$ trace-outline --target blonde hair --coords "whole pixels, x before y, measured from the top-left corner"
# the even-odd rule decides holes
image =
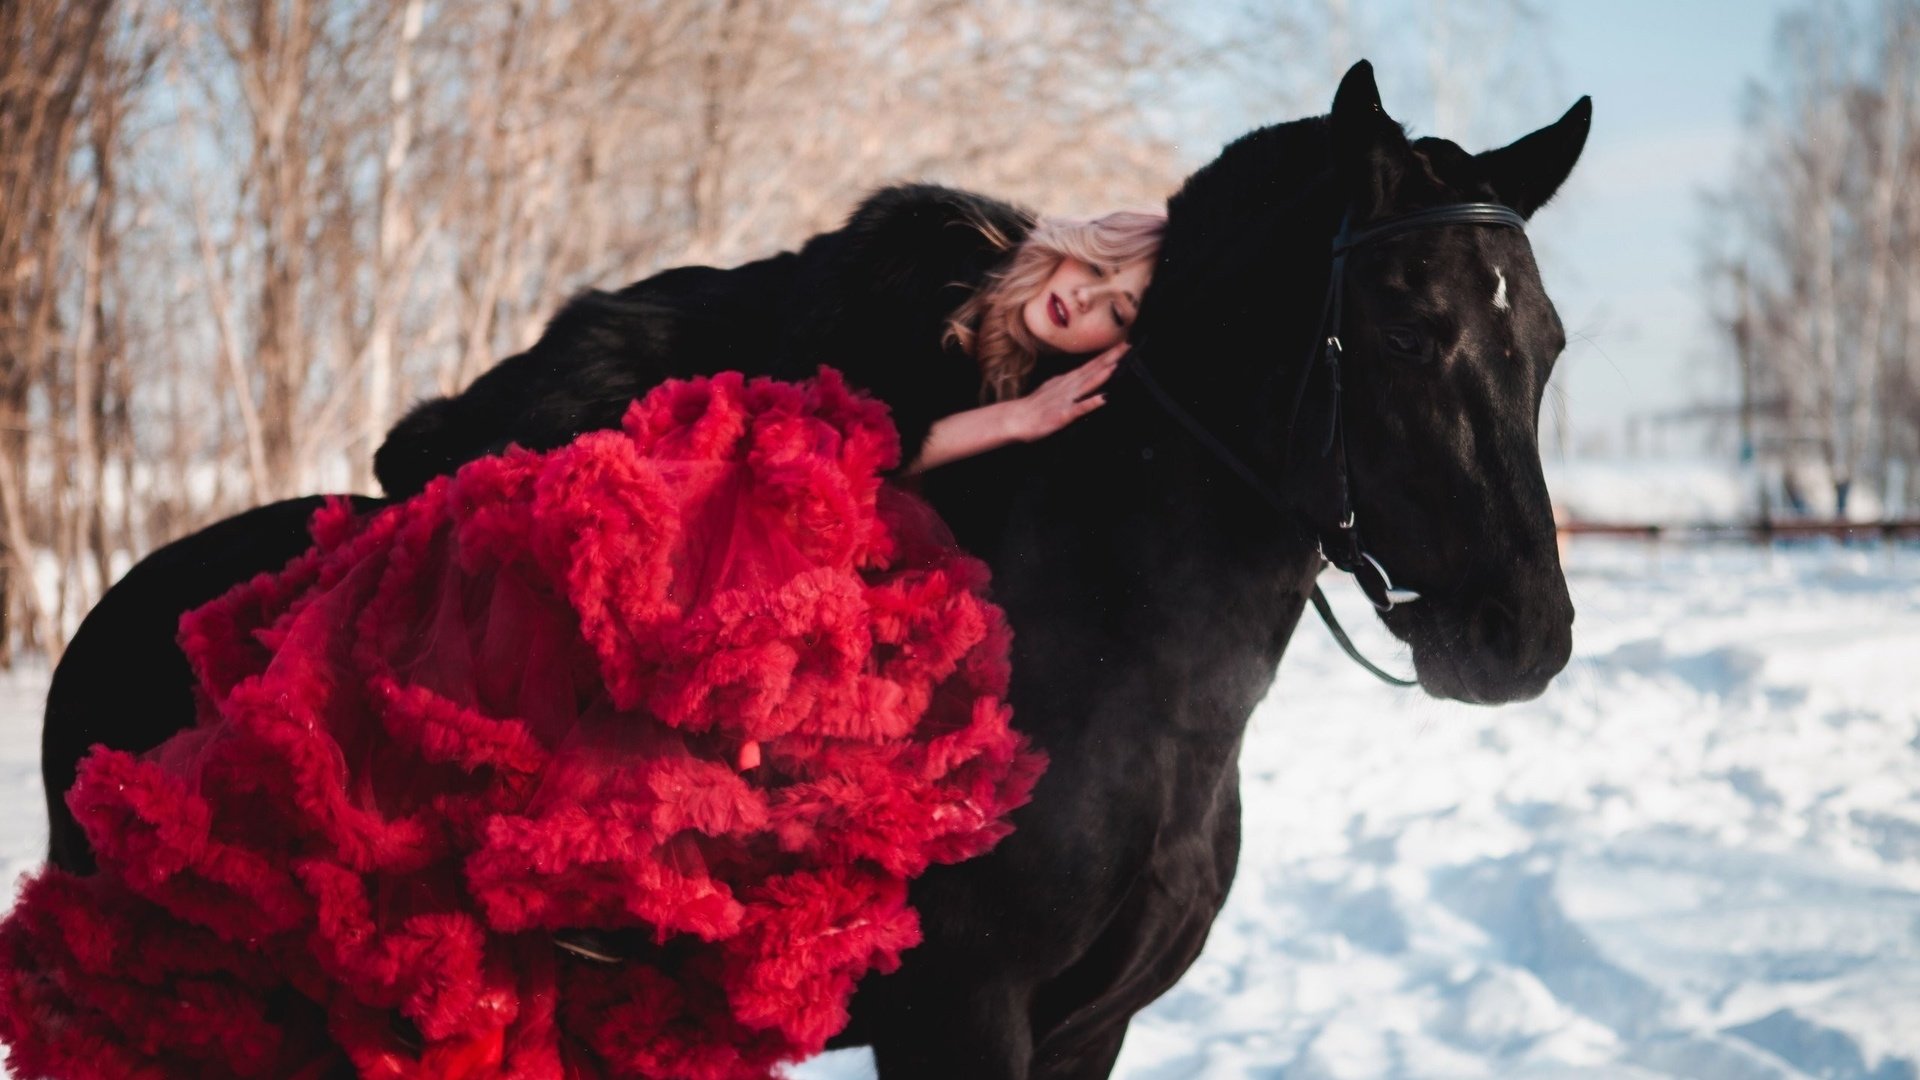
[[[995,271],[951,317],[943,341],[956,343],[976,360],[982,375],[982,401],[1000,401],[1022,396],[1042,346],[1026,328],[1021,311],[1067,257],[1097,265],[1119,265],[1156,254],[1164,231],[1165,217],[1152,212],[1118,211],[1093,219],[1041,218],[999,270]],[[992,231],[988,235],[1005,246],[1005,238]]]

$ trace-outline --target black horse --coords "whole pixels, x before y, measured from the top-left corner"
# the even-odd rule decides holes
[[[1471,156],[1445,139],[1410,141],[1381,108],[1370,68],[1361,63],[1343,80],[1330,115],[1264,129],[1236,141],[1173,196],[1161,259],[1135,328],[1132,376],[1117,376],[1108,407],[1050,439],[949,466],[929,475],[926,492],[966,546],[986,559],[1016,632],[1012,699],[1020,722],[1052,762],[1012,835],[986,857],[929,872],[912,887],[926,935],[898,972],[863,982],[839,1045],[870,1044],[886,1080],[1059,1080],[1108,1076],[1132,1015],[1172,985],[1197,955],[1233,877],[1239,842],[1237,756],[1249,714],[1268,688],[1327,552],[1361,571],[1382,607],[1393,602],[1377,564],[1422,598],[1382,611],[1387,628],[1410,645],[1421,685],[1436,695],[1489,704],[1536,696],[1567,661],[1572,620],[1535,439],[1540,396],[1565,339],[1519,224],[1559,188],[1583,148],[1591,112],[1584,99],[1559,121],[1502,149]],[[57,863],[86,866],[85,847],[57,798],[106,716],[116,746],[151,745],[192,720],[191,687],[170,637],[178,613],[302,550],[311,499],[257,509],[163,549],[134,570],[97,607],[54,676],[44,742]]]

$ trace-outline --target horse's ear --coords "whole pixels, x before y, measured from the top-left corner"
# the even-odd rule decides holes
[[[1592,111],[1591,97],[1582,97],[1565,115],[1553,124],[1527,135],[1505,147],[1481,153],[1475,157],[1484,176],[1501,201],[1524,217],[1529,217],[1555,194],[1570,173],[1581,153],[1590,130]]]
[[[1402,128],[1382,108],[1371,64],[1363,59],[1348,70],[1335,95],[1329,119],[1332,154],[1336,170],[1359,222],[1381,215],[1390,207],[1403,175],[1411,164],[1412,152]]]

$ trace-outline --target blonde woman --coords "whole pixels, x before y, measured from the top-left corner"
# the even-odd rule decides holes
[[[902,472],[921,472],[1012,443],[1043,438],[1104,404],[1098,391],[1114,370],[1152,273],[1165,220],[1160,214],[1124,211],[1086,219],[1039,218],[996,200],[929,184],[885,188],[864,200],[841,229],[816,236],[801,248],[733,268],[681,267],[664,271],[615,293],[588,292],[563,307],[533,348],[499,363],[460,394],[419,404],[392,432],[376,456],[376,472],[389,496],[404,497],[469,460],[514,444],[539,451],[555,448],[590,430],[617,427],[628,403],[662,381],[731,370],[803,380],[825,364],[889,405],[900,434]],[[1066,373],[1043,377],[1065,358],[1092,357]]]
[[[995,401],[936,421],[908,471],[922,471],[1010,443],[1043,438],[1105,404],[1099,392],[1126,351],[1125,340],[1151,276],[1165,219],[1158,215],[1123,210],[1090,220],[1042,219],[1015,248],[1008,260],[951,318],[946,338],[966,351],[979,366],[984,393]],[[1072,355],[1098,354],[1095,358],[1026,392],[1038,359],[1045,352]]]

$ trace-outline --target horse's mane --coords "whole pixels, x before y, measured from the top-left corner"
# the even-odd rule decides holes
[[[1330,123],[1327,116],[1315,116],[1258,129],[1231,142],[1213,162],[1193,174],[1169,200],[1169,218],[1182,219],[1180,225],[1170,227],[1168,245],[1174,257],[1202,264],[1219,253],[1207,247],[1230,239],[1262,215],[1276,212],[1298,214],[1305,208],[1299,203],[1320,191],[1319,183],[1331,175]],[[1428,186],[1477,198],[1494,198],[1472,154],[1446,138],[1422,137],[1411,142]]]
[[[1171,392],[1203,413],[1221,407],[1242,414],[1247,390],[1259,382],[1248,367],[1268,368],[1275,350],[1292,346],[1270,336],[1306,318],[1292,309],[1317,300],[1322,284],[1305,278],[1322,271],[1325,236],[1334,213],[1330,126],[1324,115],[1264,127],[1232,141],[1213,162],[1194,173],[1168,201],[1168,223],[1160,257],[1133,336],[1139,357]],[[1222,317],[1228,309],[1247,315],[1251,307],[1262,313],[1252,318]],[[1214,420],[1235,427],[1248,418],[1238,415]],[[1241,386],[1238,396],[1226,391]]]
[[[1216,159],[1193,174],[1169,200],[1169,215],[1192,219],[1199,225],[1231,225],[1273,208],[1277,201],[1290,201],[1311,189],[1330,167],[1329,123],[1323,115],[1263,127],[1240,137],[1227,145]]]
[[[1239,272],[1262,261],[1261,253],[1242,249],[1249,244],[1269,244],[1299,231],[1281,226],[1291,220],[1307,228],[1314,208],[1309,202],[1329,187],[1332,171],[1328,118],[1319,116],[1264,127],[1232,141],[1213,162],[1194,173],[1168,201],[1168,225],[1153,290],[1165,297],[1162,308],[1185,308],[1192,297],[1208,295],[1217,285],[1217,274]],[[1153,313],[1143,310],[1142,323],[1152,322]]]
[[[1277,348],[1283,356],[1297,344],[1245,334],[1289,326],[1303,316],[1291,308],[1320,301],[1324,286],[1326,242],[1344,207],[1337,200],[1329,116],[1315,116],[1264,127],[1232,141],[1215,160],[1192,175],[1168,201],[1168,226],[1154,280],[1134,340],[1148,345],[1141,357],[1169,384],[1203,397],[1245,375],[1233,372],[1255,353],[1264,368]],[[1493,197],[1473,156],[1446,139],[1427,137],[1414,142],[1415,181],[1441,199],[1450,191],[1488,199]],[[1268,318],[1222,319],[1223,306],[1254,306]],[[1227,327],[1242,328],[1237,337]]]

